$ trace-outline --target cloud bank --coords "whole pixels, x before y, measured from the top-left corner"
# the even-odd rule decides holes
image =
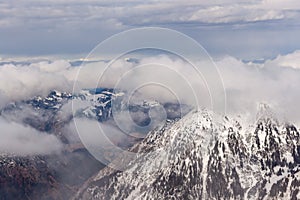
[[[257,56],[273,56],[279,53],[286,53],[299,48],[299,13],[300,6],[297,0],[280,1],[260,0],[253,0],[247,1],[243,0],[201,1],[160,1],[154,0],[146,1],[118,0],[114,1],[76,0],[62,2],[55,0],[46,3],[34,0],[22,1],[0,1],[0,31],[1,37],[0,50],[0,56],[15,55],[81,54],[89,52],[95,45],[113,34],[132,28],[150,26],[157,26],[170,28],[181,31],[193,37],[204,45],[212,52],[234,54],[239,56],[250,57],[250,51]]]
[[[30,19],[29,25],[36,23],[49,22],[49,29],[53,28],[55,22],[65,19],[61,24],[55,26],[74,25],[79,25],[83,19],[93,24],[100,20],[104,23],[113,27],[131,26],[135,24],[143,25],[156,24],[185,23],[232,23],[255,22],[270,20],[275,20],[287,18],[295,18],[299,15],[295,12],[300,9],[300,3],[296,0],[290,0],[282,2],[278,0],[274,1],[267,0],[259,1],[254,0],[248,1],[241,0],[235,1],[230,0],[203,2],[205,1],[191,1],[187,2],[177,1],[166,1],[158,3],[156,0],[146,1],[114,1],[114,4],[109,1],[98,1],[90,0],[86,1],[78,0],[61,2],[56,0],[47,3],[31,0],[24,2],[15,1],[3,2],[0,5],[0,10],[2,14],[2,18],[0,24],[5,27],[20,25]]]
[[[254,117],[259,103],[266,103],[270,105],[283,119],[299,123],[300,121],[300,117],[298,109],[300,106],[299,100],[300,88],[299,89],[300,81],[300,73],[299,69],[295,69],[299,63],[295,63],[287,67],[287,65],[281,60],[285,60],[285,57],[293,57],[293,59],[299,59],[299,53],[294,53],[286,56],[278,56],[276,59],[267,61],[263,64],[245,63],[240,60],[230,57],[225,58],[217,62],[223,78],[227,95],[228,105],[227,103],[229,113],[250,113]]]
[[[138,64],[126,61],[126,59],[117,60],[106,73],[99,83],[99,79],[108,63],[101,61],[85,64],[77,78],[77,73],[80,68],[71,66],[70,62],[62,60],[21,65],[7,64],[0,67],[0,105],[4,105],[8,102],[30,98],[34,95],[44,95],[53,89],[65,91],[72,91],[72,87],[76,77],[80,87],[75,89],[102,87],[114,87],[118,83],[121,88],[129,90],[137,89],[137,93],[143,93],[148,98],[155,100],[167,101],[177,99],[189,101],[189,97],[193,97],[192,91],[188,84],[191,84],[199,90],[203,91],[203,100],[208,99],[209,94],[204,82],[198,76],[194,76],[190,66],[181,60],[162,55],[157,56],[151,56],[140,59]],[[231,113],[256,111],[257,103],[264,102],[270,104],[284,116],[291,119],[296,120],[300,119],[300,116],[296,110],[299,106],[298,102],[300,91],[300,69],[299,63],[300,55],[299,50],[287,55],[280,55],[271,60],[267,60],[262,63],[248,62],[243,61],[230,56],[217,59],[216,63],[220,71],[220,74],[223,79],[227,97],[227,111]],[[134,87],[150,81],[161,83],[167,87],[164,88],[158,85],[147,85],[138,89]],[[135,70],[136,65],[145,66],[139,70]],[[205,107],[210,102],[202,101]],[[183,80],[184,76],[188,80]]]
[[[116,61],[104,77],[103,82],[99,86],[99,75],[103,74],[107,62],[99,61],[85,64],[77,78],[77,73],[80,68],[72,66],[70,62],[64,60],[33,62],[35,63],[16,64],[12,62],[0,66],[0,106],[4,106],[10,102],[29,99],[35,95],[46,95],[51,90],[72,91],[73,82],[77,79],[80,88],[113,87],[118,83],[123,90],[137,90],[131,94],[130,101],[140,100],[144,98],[155,101],[155,100],[167,102],[177,100],[182,103],[193,103],[193,92],[190,85],[200,91],[201,97],[200,105],[206,107],[209,103],[209,94],[203,80],[194,75],[190,65],[183,61],[166,55],[142,57],[138,62],[128,62],[128,59],[121,59]],[[259,103],[268,103],[279,116],[285,120],[296,123],[300,123],[299,101],[300,95],[300,72],[299,63],[300,55],[299,50],[287,55],[279,55],[274,59],[265,61],[261,63],[253,62],[246,62],[230,56],[221,57],[215,61],[222,77],[227,98],[227,115],[248,115],[255,118]],[[0,152],[13,152],[20,155],[31,155],[52,153],[61,150],[62,145],[55,136],[42,133],[21,124],[9,121],[0,116],[1,135]],[[68,119],[71,114],[71,103],[64,106],[59,116]],[[72,135],[75,128],[71,125],[63,129],[74,142],[80,141]],[[87,121],[79,120],[80,127],[86,129],[95,125]],[[110,132],[119,133],[116,129],[111,130],[109,126],[103,126]],[[153,81],[144,87],[141,83]],[[140,70],[136,70],[138,66],[144,66]],[[209,74],[205,79],[214,77]],[[86,105],[79,104],[79,108]],[[213,86],[207,86],[214,90]]]

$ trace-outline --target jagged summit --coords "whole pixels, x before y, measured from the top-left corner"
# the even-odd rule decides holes
[[[256,120],[259,121],[265,121],[267,120],[275,122],[273,123],[278,123],[278,121],[277,117],[275,113],[272,109],[270,105],[266,103],[260,103],[258,106],[256,117]]]
[[[300,173],[300,142],[299,133],[294,126],[280,125],[269,120],[269,116],[262,118],[253,126],[243,127],[237,121],[227,117],[222,124],[215,124],[209,112],[199,111],[193,111],[178,121],[167,124],[163,129],[151,133],[140,143],[133,147],[135,152],[143,153],[134,160],[124,172],[107,168],[99,172],[97,176],[87,182],[77,195],[75,199],[299,199]]]
[[[300,175],[300,138],[298,129],[292,124],[282,123],[278,120],[271,109],[266,104],[261,104],[261,108],[257,115],[257,121],[251,124],[229,117],[220,116],[216,119],[214,114],[206,110],[192,111],[182,118],[178,117],[183,115],[179,112],[182,105],[177,105],[166,102],[163,106],[167,111],[167,122],[161,129],[151,131],[144,140],[136,144],[128,150],[137,153],[135,159],[131,161],[123,172],[106,167],[82,186],[75,199],[299,199]],[[53,91],[45,97],[36,96],[26,101],[12,103],[0,111],[2,116],[13,121],[19,120],[37,129],[51,133],[58,134],[61,126],[66,122],[59,115],[65,105],[71,101],[88,102],[87,106],[77,110],[74,117],[85,117],[102,122],[106,120],[110,120],[112,115],[111,102],[117,98],[122,98],[124,93],[106,89],[85,90],[76,95],[57,91]],[[142,126],[149,122],[147,114],[152,106],[162,106],[157,102],[143,102],[129,105],[128,109]],[[61,140],[68,143],[62,134],[58,136]],[[26,111],[26,116],[21,116],[22,111]],[[140,116],[146,116],[142,120]]]

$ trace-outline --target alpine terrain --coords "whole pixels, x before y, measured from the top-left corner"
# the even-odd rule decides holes
[[[209,111],[193,111],[181,119],[170,121],[160,130],[153,131],[140,143],[133,146],[130,150],[137,153],[135,158],[123,172],[107,167],[99,171],[97,175],[88,180],[76,195],[75,199],[295,199],[300,199],[300,137],[297,128],[291,124],[281,124],[265,109],[258,116],[257,122],[252,126],[243,125],[239,122],[228,118],[216,119]]]

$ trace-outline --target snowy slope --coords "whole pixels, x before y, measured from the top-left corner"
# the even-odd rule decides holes
[[[84,185],[74,199],[300,199],[300,138],[299,133],[293,125],[279,123],[268,115],[261,115],[254,126],[242,127],[239,122],[226,117],[222,120],[212,120],[212,114],[206,111],[193,111],[178,121],[169,122],[162,130],[152,132],[140,143],[134,146],[131,150],[138,153],[136,159],[132,161],[124,171],[119,171],[106,167]]]

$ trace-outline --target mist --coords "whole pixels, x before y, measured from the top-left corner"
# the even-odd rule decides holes
[[[0,152],[3,153],[16,155],[20,156],[37,155],[46,155],[55,153],[59,153],[62,149],[62,144],[59,139],[52,135],[46,133],[40,132],[30,127],[19,124],[14,122],[10,122],[0,117],[0,125],[1,129],[0,136],[1,137],[0,144]]]
[[[267,60],[264,64],[245,63],[240,60],[230,57],[223,58],[222,60],[216,62],[219,67],[224,83],[227,99],[227,112],[230,114],[247,114],[255,117],[259,104],[262,103],[268,104],[274,111],[281,120],[297,123],[300,123],[300,116],[298,108],[300,107],[299,99],[300,95],[300,73],[299,68],[296,67],[299,63],[292,63],[288,66],[283,63],[282,60],[285,56],[280,56],[273,60]],[[293,59],[299,59],[300,55],[299,53],[293,55]],[[291,55],[286,56],[290,57]]]

